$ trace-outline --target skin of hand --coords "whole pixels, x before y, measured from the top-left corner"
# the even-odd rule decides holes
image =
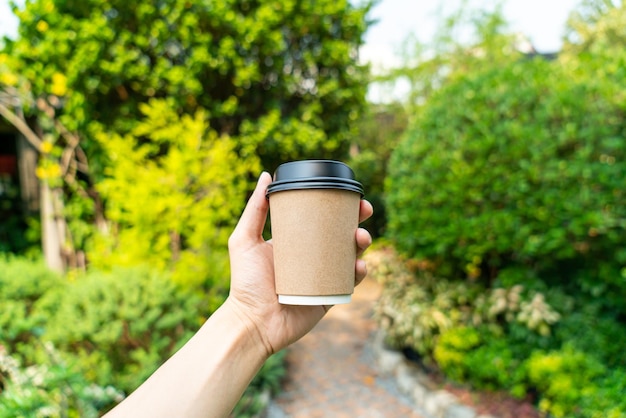
[[[231,268],[231,289],[227,302],[246,324],[250,330],[258,334],[266,349],[268,356],[298,340],[312,329],[328,310],[331,306],[299,306],[279,304],[275,290],[272,243],[263,239],[262,235],[269,208],[269,203],[265,196],[266,189],[272,180],[268,172],[263,172],[260,177],[256,187],[236,227],[229,240],[229,249]],[[371,235],[364,229],[358,228],[356,232],[356,240],[359,256],[372,243]],[[359,223],[373,215],[373,208],[367,200],[361,200],[360,206]],[[355,266],[355,285],[359,284],[366,275],[366,266],[363,260],[357,259]]]

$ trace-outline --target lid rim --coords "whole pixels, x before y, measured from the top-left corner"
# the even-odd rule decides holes
[[[362,196],[364,196],[362,189],[353,188],[347,187],[334,187],[330,185],[312,185],[308,186],[302,185],[294,185],[296,186],[269,190],[267,190],[266,195],[268,197],[272,194],[280,192],[298,190],[335,190],[352,192],[357,193]]]
[[[363,196],[364,192],[362,184],[355,179],[354,173],[351,168],[344,163],[332,160],[305,160],[301,161],[294,161],[281,164],[274,173],[273,182],[267,187],[266,196],[276,192],[289,190],[320,189],[336,189],[356,192]]]

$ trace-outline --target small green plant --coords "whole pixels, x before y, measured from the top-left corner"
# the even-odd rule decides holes
[[[433,357],[442,371],[449,377],[458,381],[463,381],[467,380],[467,368],[463,366],[464,360],[468,353],[480,345],[481,341],[479,333],[475,329],[464,326],[449,329],[441,334],[433,351]]]
[[[79,373],[65,363],[60,354],[51,343],[38,343],[38,354],[43,357],[44,362],[41,364],[24,367],[18,358],[9,355],[4,347],[0,345],[0,382],[3,388],[0,392],[0,418],[11,418],[19,416],[50,417],[78,416],[87,418],[99,416],[99,411],[123,399],[123,393],[112,386],[99,386],[89,382]]]
[[[392,154],[386,186],[388,217],[388,236],[402,253],[412,258],[431,260],[438,276],[453,280],[479,281],[490,287],[505,269],[520,269],[552,285],[602,300],[606,309],[626,313],[625,254],[622,239],[626,230],[626,195],[621,181],[626,171],[626,148],[624,138],[624,109],[612,92],[620,89],[621,82],[597,77],[595,72],[573,75],[569,68],[585,64],[537,59],[509,59],[500,62],[485,60],[482,66],[469,72],[460,72],[433,93],[415,115],[414,121]],[[625,59],[621,53],[611,65],[621,68]],[[545,333],[546,327],[537,322],[537,329]],[[599,57],[585,56],[589,61]]]
[[[593,418],[626,418],[626,379],[626,371],[622,369],[615,369],[610,371],[596,382],[597,388],[595,392],[596,396],[587,396],[580,399],[581,416]]]
[[[387,343],[395,347],[410,347],[429,359],[439,334],[468,321],[471,313],[470,303],[482,289],[478,286],[460,282],[452,282],[434,277],[429,271],[419,270],[414,274],[406,263],[396,256],[391,247],[377,251],[372,249],[366,256],[371,274],[383,284],[384,290],[375,308],[375,314],[387,335]]]
[[[580,413],[580,403],[582,399],[597,397],[597,387],[594,381],[597,377],[606,373],[604,367],[592,356],[565,346],[562,350],[547,352],[534,352],[526,363],[528,374],[529,383],[538,389],[542,396],[539,405],[540,409],[558,418],[570,416],[576,413]]]

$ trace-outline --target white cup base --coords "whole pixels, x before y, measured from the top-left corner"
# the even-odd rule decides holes
[[[279,303],[283,304],[292,305],[327,305],[346,304],[351,302],[351,294],[345,295],[339,295],[317,296],[284,295],[278,295],[278,299]]]

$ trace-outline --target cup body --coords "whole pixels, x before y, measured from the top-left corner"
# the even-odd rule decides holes
[[[354,287],[355,276],[356,242],[356,231],[358,227],[361,192],[351,186],[355,183],[352,172],[341,174],[352,178],[347,187],[342,187],[341,178],[328,179],[326,172],[318,173],[322,175],[301,177],[299,181],[281,175],[278,169],[273,184],[268,188],[273,246],[276,290],[280,303],[302,305],[326,305],[350,302]],[[307,161],[297,162],[301,164],[321,163],[317,160],[313,162]],[[330,160],[327,164],[342,164]]]

